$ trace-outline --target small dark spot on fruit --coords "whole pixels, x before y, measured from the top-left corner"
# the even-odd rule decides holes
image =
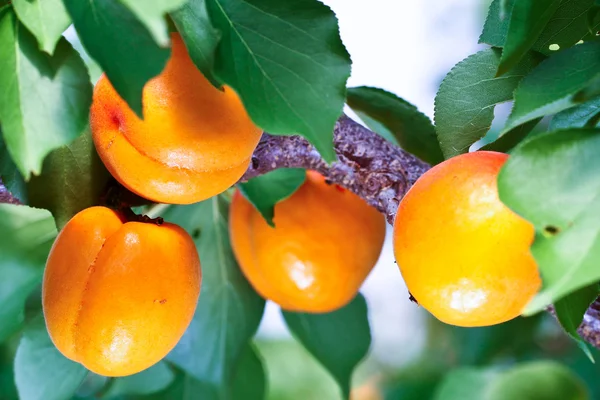
[[[154,303],[165,304],[167,301],[167,299],[162,299],[160,300],[156,299],[155,298]]]
[[[325,179],[325,183],[328,185],[332,185],[334,183],[329,179]]]

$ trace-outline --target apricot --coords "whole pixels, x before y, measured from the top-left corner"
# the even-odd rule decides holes
[[[57,348],[64,356],[83,365],[97,374],[108,376],[124,376],[139,372],[158,362],[176,345],[191,321],[199,295],[201,276],[199,257],[192,238],[178,225],[165,223],[160,226],[150,223],[124,222],[119,214],[105,207],[92,207],[79,212],[68,222],[59,234],[50,252],[44,275],[42,292],[43,310],[49,335]]]
[[[454,157],[435,166],[420,177],[401,202],[394,223],[394,253],[402,275],[410,292],[423,307],[444,323],[467,327],[492,325],[507,321],[520,315],[522,310],[539,289],[541,282],[535,261],[529,250],[534,238],[534,227],[503,204],[498,197],[497,176],[508,155],[496,152],[480,151]]]
[[[332,311],[342,307],[352,300],[379,257],[385,236],[385,221],[382,215],[356,195],[336,185],[327,184],[323,176],[309,170],[305,183],[290,197],[276,204],[274,212],[274,227],[269,226],[261,215],[238,190],[234,195],[230,210],[230,231],[232,248],[242,271],[250,283],[260,295],[278,304],[284,309],[291,311],[322,313]]]
[[[134,193],[156,202],[182,204],[198,202],[224,191],[236,182],[246,170],[262,133],[260,129],[253,124],[236,92],[227,85],[220,90],[212,86],[193,63],[180,36],[172,34],[172,54],[161,74],[149,81],[144,87],[142,98],[144,120],[140,119],[117,93],[105,75],[100,78],[94,90],[90,116],[90,125],[97,152],[110,173],[124,186]]]

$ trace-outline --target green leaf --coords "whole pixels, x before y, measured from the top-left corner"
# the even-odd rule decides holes
[[[490,128],[494,117],[494,108],[496,104],[511,100],[515,89],[521,80],[535,64],[534,58],[530,56],[523,60],[519,66],[501,77],[495,77],[500,60],[500,49],[487,49],[470,56],[456,65],[443,80],[435,99],[435,121],[438,139],[444,156],[448,158],[468,152],[470,146],[485,135]]]
[[[0,115],[5,143],[12,158],[22,174],[28,180],[31,172],[39,175],[44,157],[52,150],[70,142],[81,134],[87,122],[92,90],[85,65],[77,53],[65,39],[60,39],[53,56],[49,56],[38,49],[35,39],[16,18],[9,7],[0,12],[0,60],[4,61],[0,65]]]
[[[546,55],[551,55],[554,51],[549,49],[549,45],[558,45],[560,49],[565,49],[574,45],[589,34],[587,20],[589,11],[593,6],[594,0],[562,0],[554,13],[550,18],[533,45],[533,49]],[[503,47],[507,39],[511,17],[515,4],[519,4],[518,8],[524,7],[529,1],[524,2],[515,0],[508,0],[506,6],[507,13],[502,16],[501,9],[502,0],[494,0],[490,6],[483,32],[478,42],[497,47]],[[597,16],[592,22],[592,29],[600,29],[600,20]]]
[[[132,375],[115,379],[110,386],[109,390],[101,397],[108,398],[124,395],[145,395],[161,391],[167,388],[173,381],[175,377],[174,373],[165,362],[160,362],[139,373]]]
[[[597,173],[600,168],[600,160],[597,156],[600,151],[600,130],[581,129],[549,132],[535,136],[515,149],[500,173],[498,180],[499,196],[503,203],[532,223],[536,230],[536,239],[531,249],[539,267],[543,282],[543,288],[527,307],[524,313],[531,314],[539,311],[570,293],[600,280],[600,271],[597,267],[600,260],[600,177]]]
[[[45,208],[51,211],[55,219],[58,228],[61,229],[75,214],[84,209],[99,204],[99,197],[110,179],[110,175],[97,155],[90,133],[88,131],[70,144],[53,151],[44,161],[41,176],[32,178],[28,185],[29,204],[34,207]]]
[[[489,400],[586,400],[590,399],[587,389],[579,377],[565,367],[556,362],[546,361],[538,361],[519,365],[505,372],[493,381],[489,389]]]
[[[111,378],[93,373],[94,372],[89,371],[84,379],[77,389],[75,396],[78,398],[85,398],[93,396],[97,394],[107,386],[107,382],[113,382]]]
[[[516,318],[505,323],[486,327],[469,328],[459,327],[443,324],[436,320],[431,321],[428,332],[430,336],[429,343],[439,357],[452,357],[459,365],[485,365],[508,355],[516,359],[527,358],[539,341],[538,333],[543,322],[544,313],[528,318]]]
[[[43,317],[41,315],[29,324],[25,330],[17,351],[14,367],[15,371],[15,378],[20,400],[63,400],[72,397],[80,384],[85,378],[87,371],[83,366],[64,357],[56,348],[49,337],[45,326]]]
[[[358,294],[353,301],[346,306],[336,311],[324,314],[295,313],[281,310],[288,327],[294,336],[332,375],[340,386],[345,399],[349,399],[352,373],[355,368],[368,352],[371,340],[366,301],[362,295]]]
[[[543,118],[538,118],[521,125],[517,126],[497,139],[493,142],[484,146],[479,150],[484,150],[502,152],[509,152],[531,133],[531,132]]]
[[[252,345],[247,345],[243,352],[236,371],[233,386],[232,395],[232,399],[257,400],[262,400],[266,399],[267,389],[267,375],[261,358],[256,347]]]
[[[489,385],[499,376],[499,371],[495,369],[481,369],[470,367],[465,367],[450,371],[440,384],[433,399],[438,400],[491,400],[487,394]],[[520,400],[526,400],[520,397],[516,397]]]
[[[431,357],[425,357],[415,363],[410,363],[397,372],[390,378],[386,379],[384,390],[385,395],[384,400],[417,400],[432,399],[439,383],[446,373],[448,368],[439,363],[434,363]]]
[[[63,4],[62,0],[13,0],[12,4],[19,19],[36,38],[40,48],[48,54],[52,54],[58,41],[62,36],[63,32],[67,29],[71,22],[70,18]]]
[[[433,165],[444,160],[437,138],[435,130],[429,118],[420,112],[415,106],[391,93],[381,89],[363,86],[348,89],[346,102],[370,128],[389,140],[386,136],[387,132],[391,132],[394,138],[392,142],[399,145],[405,150],[415,155],[421,159]],[[372,126],[368,123],[373,120],[377,121],[378,125]],[[386,131],[380,132],[380,126],[384,127]]]
[[[582,381],[568,369],[557,362],[543,361],[524,363],[502,372],[496,368],[477,369],[468,367],[455,370],[449,373],[439,387],[434,400],[516,400],[589,400],[589,395]]]
[[[2,400],[18,400],[18,395],[14,379],[14,371],[13,366],[14,352],[11,344],[6,344],[1,346],[0,347],[0,392]]]
[[[162,71],[170,55],[170,50],[159,46],[143,23],[139,21],[135,14],[119,0],[63,0],[83,45],[92,58],[97,61],[115,89],[137,115],[142,117],[142,90],[147,81],[156,76]]]
[[[220,34],[213,26],[209,18],[205,0],[189,0],[183,7],[171,13],[171,17],[176,27],[185,43],[191,58],[196,66],[211,83],[216,87],[221,87],[220,83],[214,75],[214,70],[216,50],[220,38]]]
[[[513,6],[508,30],[504,46],[500,63],[498,67],[497,76],[502,75],[515,67],[518,63],[525,55],[536,41],[552,16],[561,4],[561,0],[531,0],[527,1],[516,1]]]
[[[583,320],[585,313],[593,301],[600,295],[599,284],[595,283],[570,294],[556,302],[554,305],[556,316],[564,330],[575,340],[578,345],[590,360],[594,363],[594,359],[587,344],[579,335],[577,331]]]
[[[306,173],[305,169],[293,168],[281,168],[251,179],[247,182],[238,185],[241,193],[247,198],[266,220],[268,224],[274,227],[275,225],[273,221],[275,204],[280,201],[284,200],[291,196],[305,181]]]
[[[246,281],[236,262],[230,246],[228,227],[228,203],[223,196],[217,196],[203,202],[188,206],[174,206],[169,208],[164,216],[166,220],[179,224],[191,234],[195,241],[199,251],[203,274],[200,299],[194,318],[185,334],[176,347],[166,358],[196,378],[203,386],[203,399],[216,399],[227,398],[231,389],[234,376],[238,363],[249,340],[255,334],[261,319],[265,303]]]
[[[0,343],[20,327],[24,319],[24,307],[26,299],[30,294],[41,282],[45,262],[57,231],[52,218],[48,211],[16,205],[0,204],[0,230],[2,237],[0,244],[0,299]]]
[[[544,61],[527,76],[521,82],[514,95],[514,106],[503,132],[508,131],[519,125],[536,118],[562,111],[575,105],[573,98],[575,94],[600,77],[600,42],[588,42],[563,51]]]
[[[188,0],[119,0],[130,9],[140,22],[142,22],[147,29],[152,35],[156,43],[163,47],[167,47],[170,42],[169,33],[165,17],[167,13],[176,10],[185,4]]]
[[[515,0],[493,0],[490,5],[482,33],[479,38],[479,43],[484,43],[496,47],[503,47],[508,31],[511,17],[510,12],[512,9]]]
[[[552,131],[571,128],[581,128],[585,126],[596,116],[600,113],[600,97],[598,97],[579,105],[560,112],[554,116],[550,123],[548,130]]]
[[[333,146],[333,129],[342,112],[345,99],[345,86],[350,73],[350,58],[340,39],[337,20],[334,13],[326,6],[317,0],[293,0],[283,1],[261,0],[206,0],[210,18],[223,35],[217,50],[215,72],[219,78],[238,92],[250,116],[257,125],[272,134],[289,135],[300,134],[311,142],[327,162],[333,162],[336,158]]]

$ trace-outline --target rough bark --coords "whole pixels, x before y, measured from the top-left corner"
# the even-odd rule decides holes
[[[389,224],[393,223],[399,202],[410,187],[431,166],[390,143],[361,125],[344,116],[336,124],[334,135],[334,143],[338,160],[330,165],[325,163],[314,148],[305,139],[295,136],[275,136],[264,134],[252,158],[252,163],[242,179],[243,181],[279,168],[294,167],[317,170],[334,183],[339,184],[360,196],[384,214]],[[600,349],[600,299],[594,302],[587,311],[578,330],[582,338],[594,346]],[[18,200],[7,191],[0,180],[0,203],[20,204]]]
[[[430,166],[345,116],[337,122],[334,132],[334,144],[339,161],[329,165],[323,161],[318,152],[303,138],[296,136],[275,136],[264,134],[252,158],[251,166],[242,178],[243,181],[279,168],[290,168],[297,167],[315,170],[327,177],[331,182],[339,184],[357,194],[384,214],[391,225],[393,222],[399,202],[409,188]]]

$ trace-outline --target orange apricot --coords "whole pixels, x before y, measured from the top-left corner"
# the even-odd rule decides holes
[[[94,90],[90,116],[90,125],[97,152],[111,174],[124,186],[136,194],[156,202],[186,204],[197,202],[222,192],[235,183],[245,173],[262,132],[250,119],[240,99],[234,90],[226,86],[220,90],[212,86],[193,63],[180,36],[172,34],[172,54],[161,74],[149,81],[144,87],[142,98],[144,120],[140,119],[117,93],[105,75],[100,78]]]
[[[280,305],[284,310],[319,313],[332,311],[342,307],[353,299],[379,257],[385,236],[385,218],[356,195],[336,185],[327,184],[323,176],[309,170],[305,183],[290,197],[276,204],[274,212],[275,227],[269,226],[261,215],[238,190],[234,195],[230,210],[230,231],[232,248],[242,271],[250,283],[260,295]]]
[[[480,151],[457,156],[437,165],[422,175],[401,201],[394,223],[394,252],[402,275],[410,292],[422,306],[440,320],[449,324],[468,327],[498,324],[517,317],[539,289],[541,282],[535,261],[529,250],[534,238],[534,227],[503,204],[498,197],[497,176],[508,155],[496,152]]]
[[[199,257],[192,239],[181,227],[169,223],[157,224],[123,221],[118,213],[104,207],[91,207],[76,214],[60,232],[49,254],[43,280],[42,297],[44,314],[49,335],[60,352],[68,358],[81,364],[97,374],[108,376],[125,376],[144,370],[161,360],[177,343],[190,323],[194,313],[200,290],[201,275]]]

